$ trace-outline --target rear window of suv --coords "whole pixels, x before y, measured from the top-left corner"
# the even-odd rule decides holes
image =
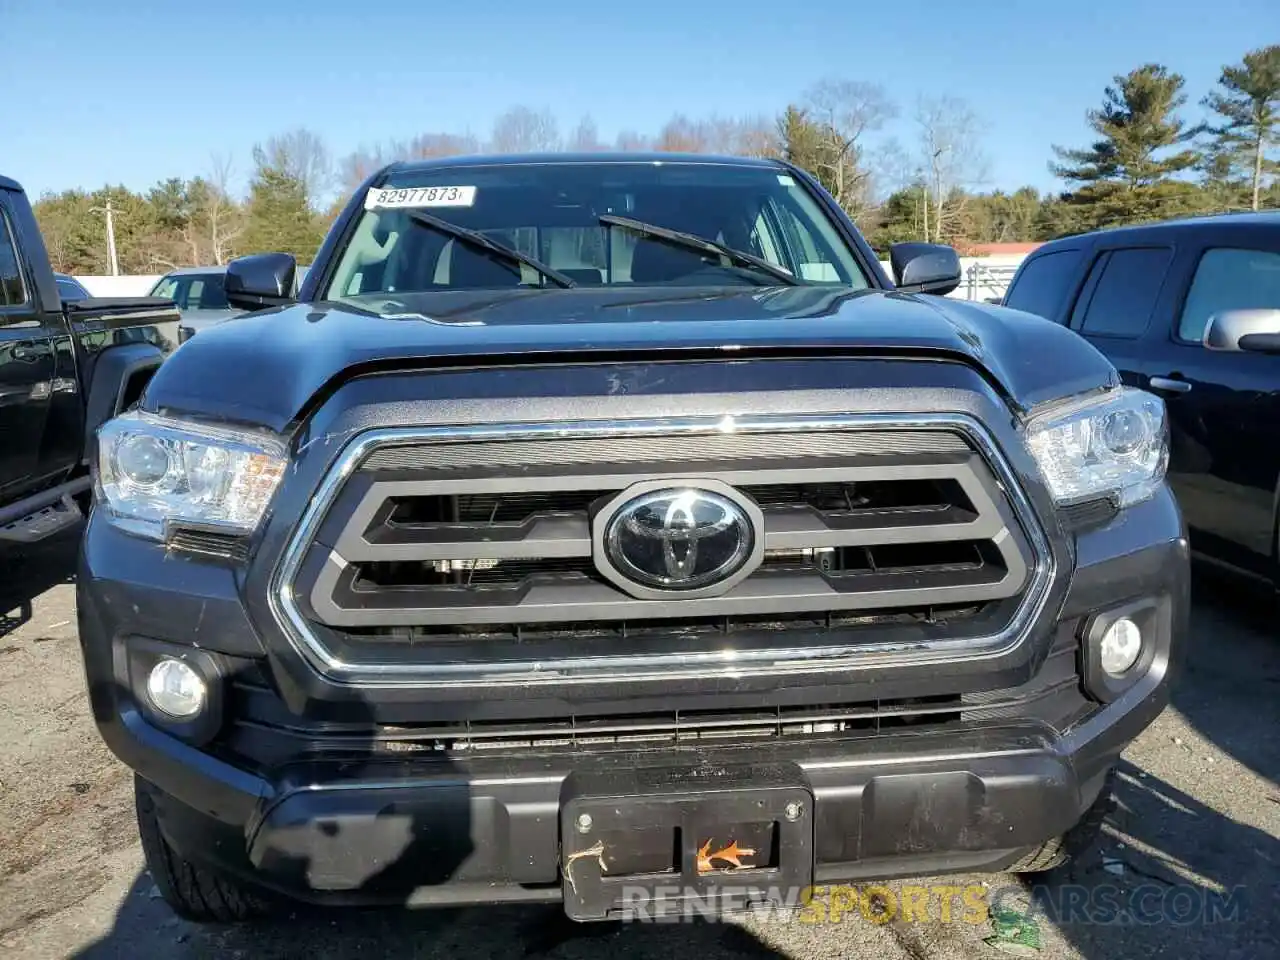
[[[1057,320],[1083,254],[1080,250],[1071,249],[1050,252],[1031,257],[1022,265],[1003,301],[1003,305],[1035,314],[1051,320]]]

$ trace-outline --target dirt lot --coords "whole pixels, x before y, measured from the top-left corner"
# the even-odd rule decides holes
[[[570,925],[552,908],[491,908],[415,913],[297,913],[293,918],[253,931],[194,927],[171,916],[145,872],[133,822],[131,776],[98,741],[84,695],[71,580],[74,541],[70,539],[19,555],[0,556],[0,954],[14,958],[391,957],[671,958],[709,960],[722,957],[851,958],[997,957],[990,924],[952,921],[870,923],[855,913],[836,925],[771,921],[671,926]],[[1197,598],[1192,663],[1170,708],[1129,752],[1121,772],[1120,805],[1109,826],[1102,856],[1036,894],[1059,907],[1056,918],[1041,913],[1036,923],[1042,946],[1030,954],[1049,958],[1180,957],[1280,957],[1280,635],[1266,604],[1204,579]],[[1138,905],[1138,921],[1103,923],[1097,905]],[[1012,878],[991,877],[990,889],[1025,894]]]

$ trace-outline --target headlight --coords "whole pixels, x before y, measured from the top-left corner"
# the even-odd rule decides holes
[[[256,528],[279,482],[287,461],[283,444],[273,436],[170,419],[134,411],[109,421],[98,432],[98,497],[112,523],[132,533],[159,540],[164,538],[166,521],[226,529],[230,533],[250,533]]]
[[[1103,396],[1052,412],[1031,421],[1026,428],[1026,441],[1055,500],[1062,505],[1113,495],[1123,507],[1153,496],[1164,478],[1168,460],[1168,438],[1164,402],[1153,395],[1131,388],[1122,388]]]

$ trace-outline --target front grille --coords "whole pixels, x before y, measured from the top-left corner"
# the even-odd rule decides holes
[[[543,678],[595,671],[744,670],[750,663],[864,654],[877,650],[965,649],[998,638],[1044,591],[1047,556],[1026,511],[1010,500],[1011,479],[982,433],[963,421],[888,429],[851,419],[837,424],[738,424],[731,432],[716,424],[624,424],[583,429],[584,436],[529,437],[530,427],[499,430],[376,433],[353,447],[305,520],[284,566],[282,591],[295,631],[321,666],[454,678]],[[603,507],[636,483],[669,480],[674,487],[710,481],[728,485],[760,509],[764,558],[750,575],[719,596],[638,598],[601,573],[593,553]]]

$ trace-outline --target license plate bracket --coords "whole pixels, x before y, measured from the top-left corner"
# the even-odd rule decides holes
[[[566,781],[561,808],[561,867],[565,912],[574,920],[665,917],[731,912],[797,897],[813,877],[813,798],[798,768],[771,765],[746,768],[653,768],[598,775],[575,774]]]

